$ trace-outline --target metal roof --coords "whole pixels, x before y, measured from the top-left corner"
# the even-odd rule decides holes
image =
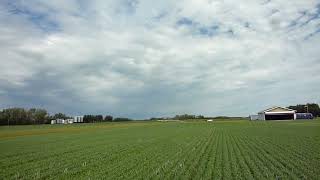
[[[268,109],[258,112],[261,113],[268,112],[278,108],[283,109],[287,111],[295,111],[297,110],[290,109],[285,107],[275,106],[271,108],[268,108]]]

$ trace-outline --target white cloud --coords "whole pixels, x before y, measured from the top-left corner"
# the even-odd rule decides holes
[[[246,115],[272,104],[286,105],[290,103],[304,103],[300,101],[318,101],[315,91],[320,89],[318,84],[320,67],[318,46],[320,42],[319,29],[319,4],[316,0],[287,2],[282,0],[262,1],[252,0],[243,2],[231,0],[225,1],[189,0],[176,2],[172,1],[89,1],[58,1],[50,2],[33,0],[31,1],[11,1],[0,3],[0,63],[0,98],[5,99],[3,107],[11,105],[32,106],[43,106],[52,111],[66,111],[73,114],[98,112],[141,117],[156,115],[171,115],[175,113],[203,113],[209,115],[225,114],[232,115]],[[179,25],[178,21],[186,17],[192,24]],[[274,96],[273,101],[265,96]]]

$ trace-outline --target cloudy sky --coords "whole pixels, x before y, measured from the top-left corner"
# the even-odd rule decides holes
[[[72,115],[92,113],[107,114],[137,118],[143,118],[155,116],[171,116],[175,114],[190,113],[214,116],[219,115],[245,116],[273,105],[286,106],[292,104],[311,102],[320,103],[320,0],[314,0],[163,0],[159,1],[149,0],[55,0],[51,1],[37,0],[0,0],[0,108],[13,107],[42,107],[52,113],[61,111]]]

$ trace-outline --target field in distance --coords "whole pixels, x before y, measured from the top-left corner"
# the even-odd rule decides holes
[[[117,123],[85,124],[0,127],[0,179],[89,179],[140,179],[278,179],[318,179],[320,175],[320,119],[305,121],[264,122],[236,121],[198,122],[139,122]]]

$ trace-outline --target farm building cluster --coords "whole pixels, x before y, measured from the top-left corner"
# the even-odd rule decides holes
[[[51,124],[68,124],[79,123],[83,123],[83,116],[74,116],[74,118],[68,119],[59,119],[51,120]]]
[[[313,119],[313,115],[310,113],[297,113],[296,110],[291,109],[283,107],[279,107],[277,106],[258,112],[258,114],[256,115],[250,115],[250,119],[253,120],[289,120],[306,119]]]

